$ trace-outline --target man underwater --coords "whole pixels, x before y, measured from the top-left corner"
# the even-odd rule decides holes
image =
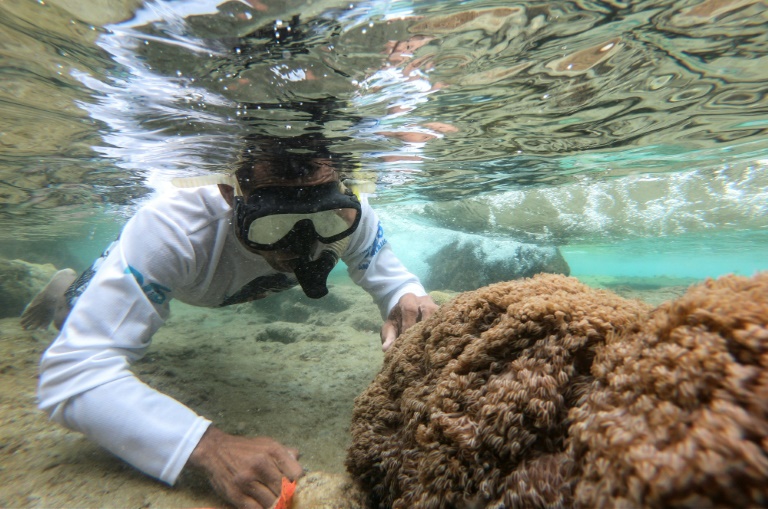
[[[227,434],[179,402],[143,384],[130,370],[130,364],[147,353],[153,335],[169,316],[169,302],[173,297],[192,305],[215,307],[250,301],[299,284],[307,296],[318,299],[327,293],[326,277],[340,258],[346,263],[350,277],[373,297],[386,319],[380,334],[385,351],[405,329],[432,314],[437,308],[415,276],[407,271],[386,242],[379,220],[370,206],[345,187],[324,140],[310,134],[290,139],[251,138],[234,176],[220,178],[217,184],[178,189],[152,200],[140,209],[101,258],[76,281],[72,270],[60,271],[21,316],[24,328],[46,327],[53,318],[61,332],[42,357],[38,404],[54,421],[81,433],[147,474],[173,485],[185,467],[202,469],[219,495],[240,508],[269,508],[280,493],[282,477],[294,480],[302,474],[297,452],[268,437],[243,437]]]

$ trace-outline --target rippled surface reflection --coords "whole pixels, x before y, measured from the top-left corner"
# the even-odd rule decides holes
[[[702,231],[764,231],[768,226],[768,178],[766,168],[768,113],[768,13],[764,2],[737,0],[625,2],[453,2],[385,1],[354,3],[253,0],[220,3],[208,1],[108,2],[84,6],[70,0],[18,1],[0,3],[1,82],[0,97],[0,200],[5,238],[50,238],[88,236],[96,213],[130,214],[140,197],[172,176],[228,170],[247,133],[262,132],[284,136],[323,131],[350,175],[378,181],[377,204],[404,206],[410,216],[445,228],[507,235],[518,240],[560,244],[683,234]]]

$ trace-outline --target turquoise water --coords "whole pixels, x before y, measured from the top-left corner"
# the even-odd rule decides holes
[[[682,236],[674,239],[653,239],[631,240],[613,244],[575,245],[561,248],[574,276],[602,276],[658,278],[675,277],[697,279],[712,278],[731,273],[749,277],[765,269],[768,258],[768,236],[765,231],[727,234]]]

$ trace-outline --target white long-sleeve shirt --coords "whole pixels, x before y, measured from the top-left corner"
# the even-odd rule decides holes
[[[172,485],[211,422],[180,403],[144,384],[128,369],[130,364],[144,355],[151,342],[151,337],[169,316],[169,301],[174,298],[193,305],[214,307],[256,298],[296,285],[294,276],[274,271],[263,258],[247,250],[236,238],[232,224],[232,210],[214,185],[199,188],[176,190],[143,206],[127,224],[73,308],[60,333],[42,357],[38,405],[57,422],[78,431],[147,474]],[[387,245],[378,218],[367,203],[363,203],[361,222],[342,257],[352,280],[373,296],[384,317],[405,293],[426,294],[418,279],[407,271]]]

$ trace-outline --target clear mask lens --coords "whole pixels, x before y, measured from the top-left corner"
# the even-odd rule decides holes
[[[298,222],[306,220],[310,221],[315,231],[321,240],[329,239],[348,230],[353,226],[357,213],[356,209],[334,209],[320,212],[297,214],[274,214],[255,219],[250,225],[248,233],[248,240],[256,244],[267,245],[275,244],[289,234]]]

